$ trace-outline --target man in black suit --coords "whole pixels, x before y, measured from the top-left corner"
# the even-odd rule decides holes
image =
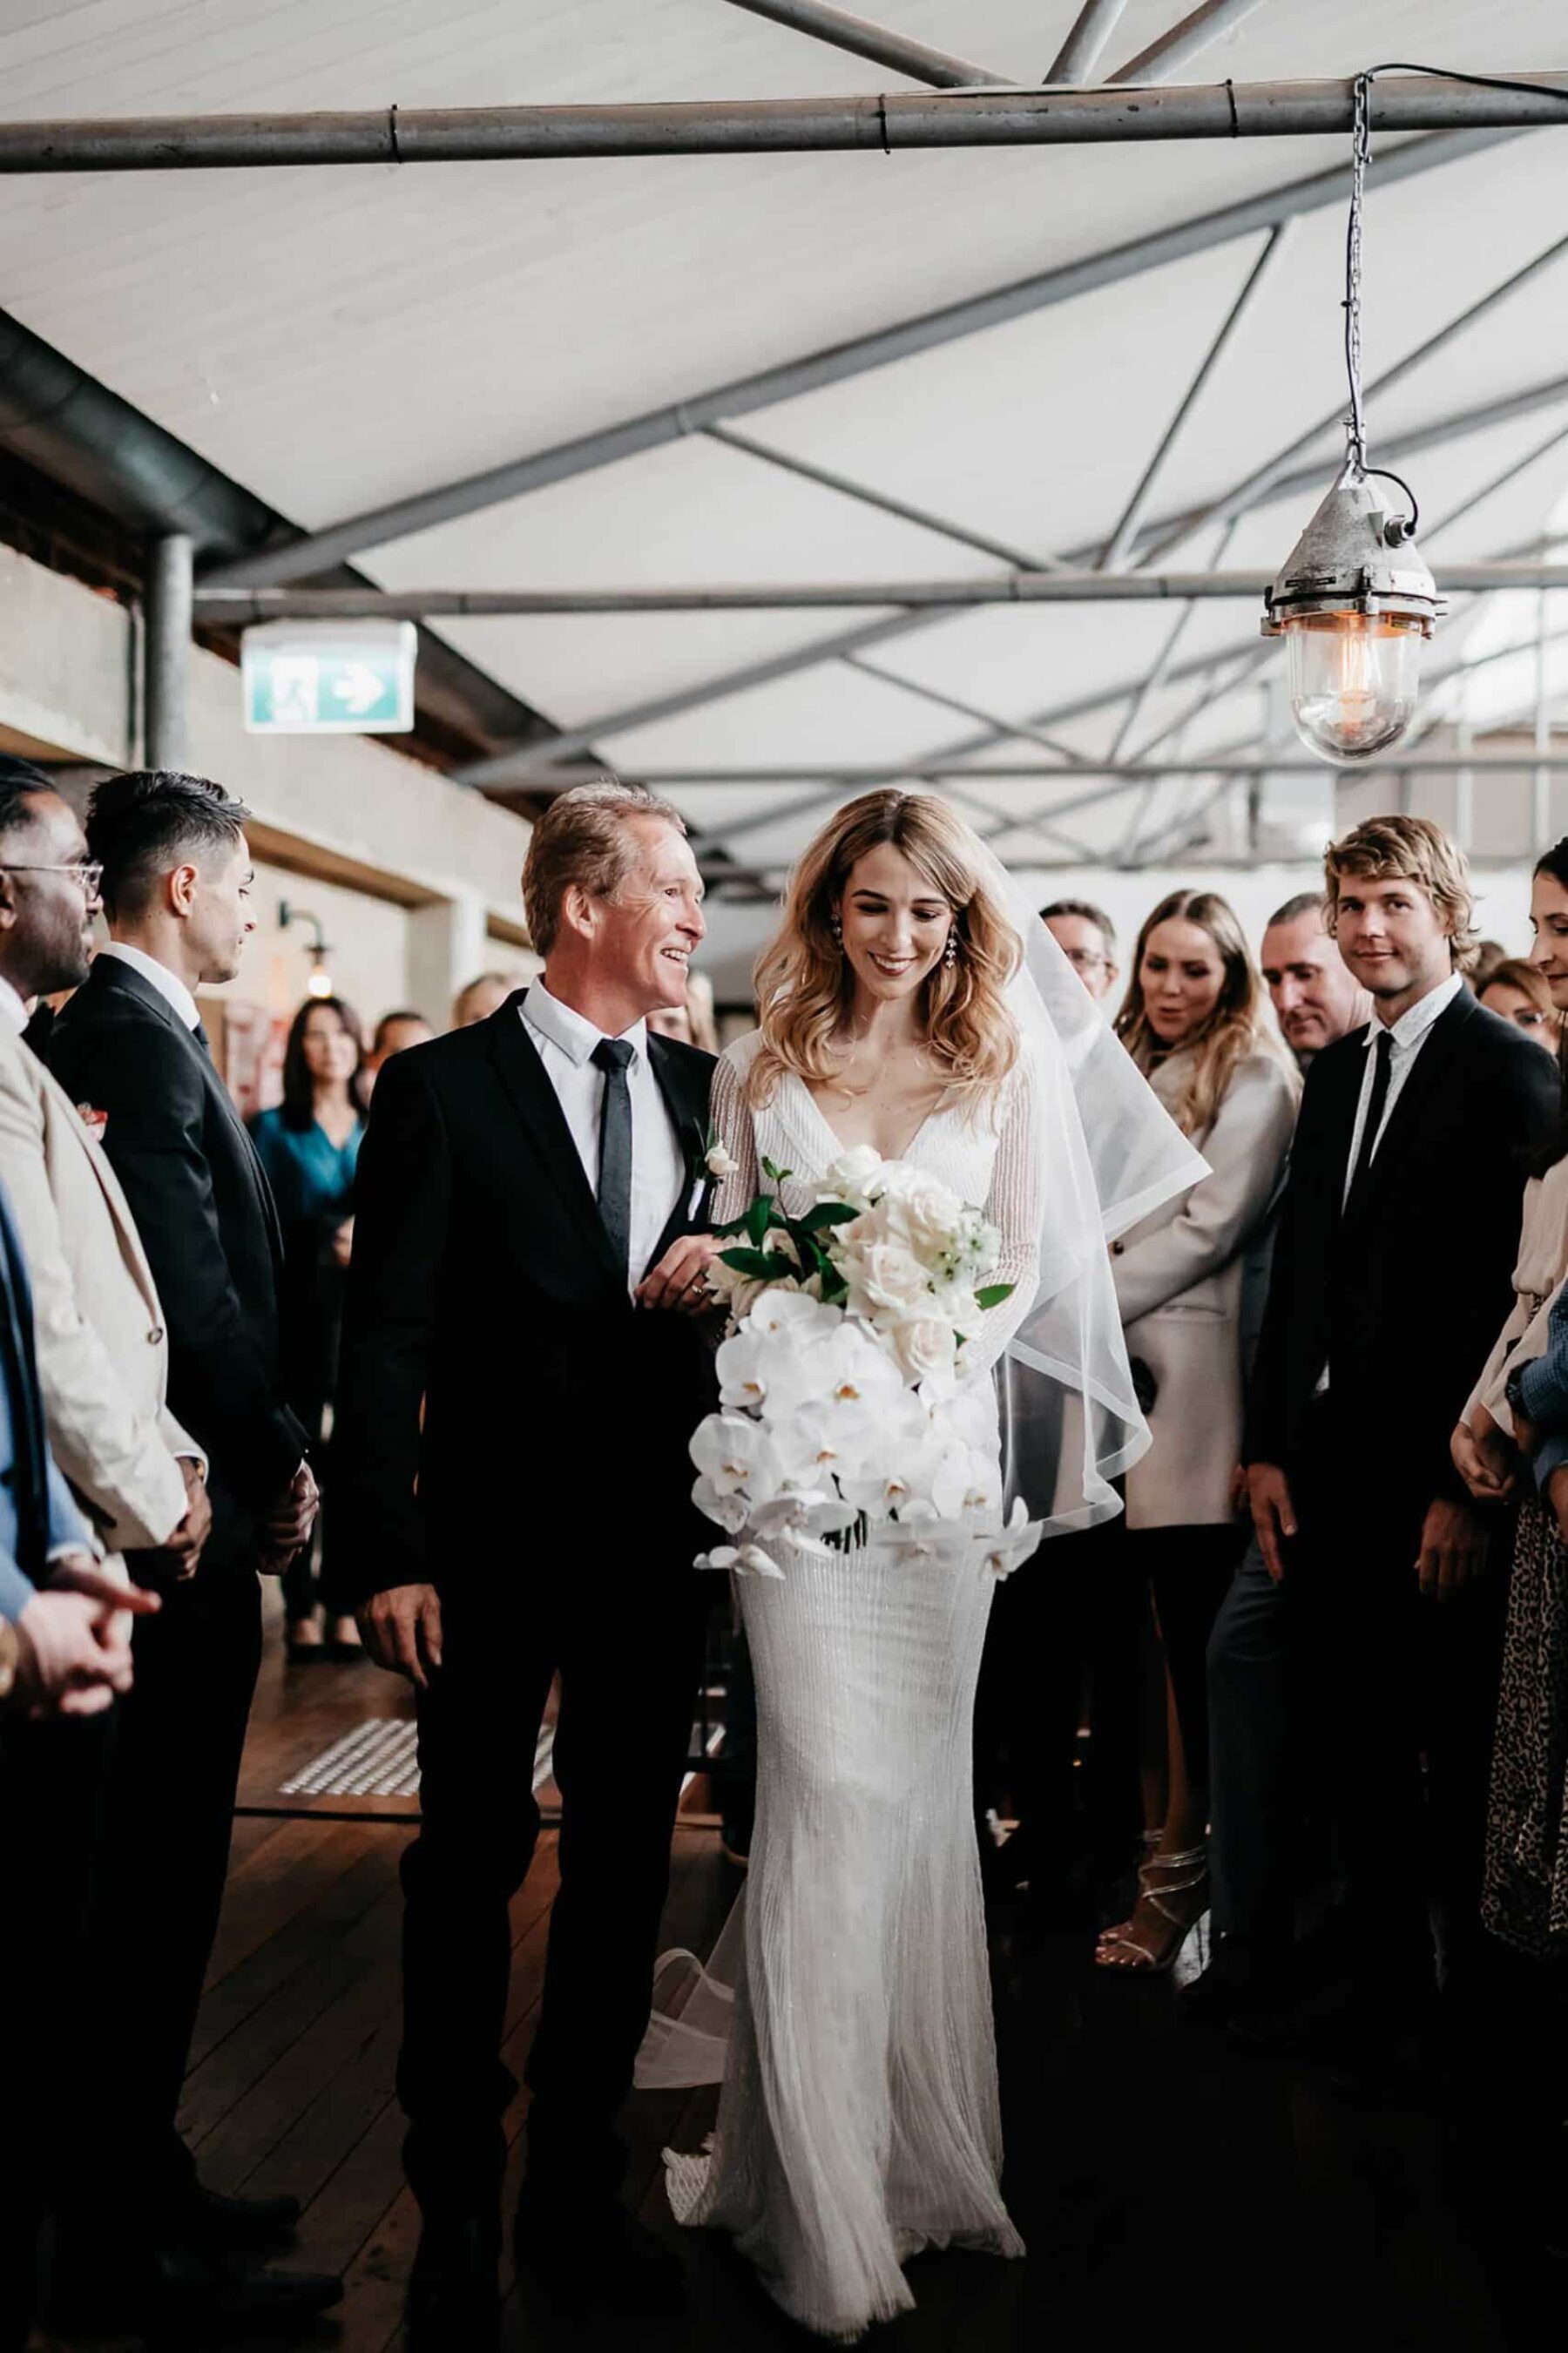
[[[1436,1894],[1446,1985],[1459,1991],[1476,1943],[1480,1854],[1499,1651],[1502,1577],[1488,1573],[1489,1522],[1472,1504],[1448,1458],[1447,1438],[1509,1306],[1528,1161],[1555,1121],[1559,1083],[1551,1060],[1467,993],[1458,966],[1473,939],[1468,868],[1460,851],[1428,820],[1393,816],[1366,822],[1328,851],[1326,920],[1350,971],[1373,996],[1373,1021],[1316,1055],[1306,1080],[1250,1402],[1247,1452],[1251,1511],[1268,1570],[1283,1583],[1313,1747],[1310,1764],[1326,1783],[1347,1872],[1352,2028],[1370,2051],[1415,2016],[1434,1980],[1426,1904]]]
[[[61,2263],[69,2293],[91,2285],[167,2319],[300,2315],[332,2300],[337,2282],[266,2270],[249,2258],[292,2227],[295,2201],[225,2199],[203,2188],[174,2120],[225,1883],[235,1791],[260,1648],[258,1568],[279,1570],[309,1535],[316,1499],[302,1432],[284,1402],[278,1370],[279,1227],[269,1192],[244,1125],[213,1063],[192,991],[234,978],[252,923],[245,808],[212,782],[165,771],[115,776],[94,791],[87,828],[111,936],[52,1033],[50,1066],[75,1100],[103,1115],[102,1143],[133,1212],[168,1323],[170,1408],[208,1455],[213,1528],[196,1577],[154,1565],[164,1607],[135,1633],[135,1687],[120,1723],[108,1848],[105,1935],[132,2030],[105,2076],[93,2158],[103,2188],[79,2217],[85,2242]],[[127,2247],[111,2260],[97,2242],[103,2211],[127,2220]]]
[[[553,1761],[564,1812],[542,2014],[530,2061],[529,2173],[517,2223],[520,2260],[549,2290],[622,2312],[671,2309],[679,2297],[679,2266],[616,2200],[625,2158],[613,2129],[644,2027],[707,1608],[688,1441],[710,1400],[705,1217],[710,1056],[647,1032],[647,1014],[684,1002],[689,956],[705,934],[699,874],[678,813],[639,789],[605,783],[565,792],[534,827],[522,890],[544,976],[481,1022],[399,1054],[381,1071],[361,1162],[334,1448],[339,1538],[370,1650],[417,1685],[423,1831],[405,1858],[405,2031],[398,2085],[409,2125],[405,2161],[426,2222],[409,2300],[418,2340],[443,2347],[493,2327],[506,2075],[499,2063],[510,1954],[507,1903],[528,1872],[540,1820],[532,1792],[540,1722],[553,1672],[563,1681]]]

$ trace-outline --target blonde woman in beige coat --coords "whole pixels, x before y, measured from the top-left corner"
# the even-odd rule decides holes
[[[1274,1040],[1262,988],[1235,913],[1217,894],[1180,891],[1163,900],[1142,925],[1117,1031],[1159,1097],[1210,1163],[1211,1176],[1112,1244],[1113,1271],[1130,1359],[1141,1382],[1153,1444],[1126,1477],[1126,1528],[1131,1560],[1148,1575],[1166,1654],[1168,1797],[1160,1843],[1141,1873],[1141,1895],[1131,1920],[1105,1932],[1097,1957],[1101,1966],[1144,1970],[1168,1968],[1206,1903],[1206,1642],[1241,1549],[1232,1491],[1243,1426],[1241,1314],[1245,1255],[1269,1216],[1283,1179],[1300,1084],[1293,1065]]]

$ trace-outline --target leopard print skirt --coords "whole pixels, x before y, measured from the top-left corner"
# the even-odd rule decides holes
[[[1552,1514],[1531,1495],[1521,1506],[1516,1526],[1499,1709],[1493,1756],[1481,1916],[1490,1930],[1510,1945],[1535,1956],[1568,1957],[1568,1555]]]

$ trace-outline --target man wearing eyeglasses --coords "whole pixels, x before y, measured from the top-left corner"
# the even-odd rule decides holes
[[[1090,902],[1063,898],[1041,909],[1041,920],[1052,934],[1088,991],[1095,999],[1108,1000],[1119,978],[1114,928],[1109,916]]]

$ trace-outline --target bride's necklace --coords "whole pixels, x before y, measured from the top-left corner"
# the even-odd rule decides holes
[[[872,1075],[860,1083],[855,1083],[847,1074],[853,1069],[856,1051],[866,1040],[850,1033],[847,1042],[848,1051],[844,1071],[825,1084],[825,1092],[830,1096],[847,1103],[865,1101],[875,1091],[879,1079],[887,1077],[890,1066],[885,1061],[874,1066]],[[922,1071],[934,1068],[928,1051],[922,1048],[916,1048],[912,1059]]]

